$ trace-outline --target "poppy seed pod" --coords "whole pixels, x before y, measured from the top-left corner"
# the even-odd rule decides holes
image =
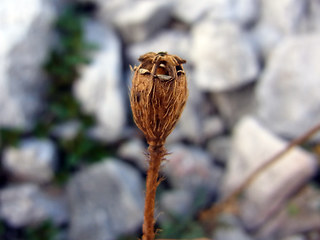
[[[182,64],[186,63],[186,61],[179,57],[174,55],[170,55],[165,52],[156,53],[150,52],[140,56],[139,60],[141,63],[139,66],[134,68],[134,75],[132,81],[132,86],[130,96],[130,101],[134,120],[139,129],[143,132],[150,146],[159,146],[163,145],[167,137],[171,132],[175,126],[182,112],[187,100],[188,94],[186,76]]]

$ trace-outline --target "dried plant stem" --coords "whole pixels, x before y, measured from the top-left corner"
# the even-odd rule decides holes
[[[142,240],[154,240],[155,238],[154,223],[155,225],[154,213],[155,203],[156,189],[160,182],[159,177],[160,164],[166,154],[166,151],[163,145],[155,146],[150,145],[148,149],[149,153],[149,168],[147,173],[146,186],[145,209],[144,214],[143,233]]]
[[[205,222],[210,222],[213,216],[216,216],[223,211],[224,208],[229,205],[233,202],[235,202],[239,195],[259,176],[264,170],[268,168],[276,162],[282,157],[297,146],[302,144],[308,140],[318,132],[320,131],[320,122],[316,125],[303,134],[290,142],[285,148],[277,153],[267,161],[258,168],[239,185],[231,194],[227,196],[219,202],[211,207],[211,208],[205,211],[200,215],[200,219]]]

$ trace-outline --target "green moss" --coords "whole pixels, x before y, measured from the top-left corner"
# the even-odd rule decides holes
[[[0,130],[0,149],[2,149],[6,146],[16,146],[18,143],[20,138],[22,137],[23,133],[21,130],[15,129],[11,129],[3,128],[1,129]]]
[[[58,237],[59,229],[55,226],[49,221],[45,221],[40,225],[36,227],[32,227],[26,228],[25,233],[25,239],[28,240],[58,240]]]
[[[44,66],[45,69],[52,81],[48,94],[49,106],[49,112],[53,121],[57,121],[59,122],[74,118],[80,118],[84,117],[79,105],[72,96],[72,86],[74,82],[79,76],[79,68],[81,65],[90,63],[90,59],[89,56],[92,51],[97,49],[97,46],[85,40],[84,31],[84,21],[85,17],[80,10],[79,12],[76,6],[69,6],[59,17],[55,25],[58,35],[58,43],[54,49],[52,50],[50,55]]]
[[[196,221],[195,216],[199,209],[203,208],[206,200],[207,193],[204,189],[200,189],[196,192],[192,207],[187,214],[185,212],[184,216],[180,216],[169,213],[169,220],[161,224],[160,228],[161,230],[158,238],[170,238],[181,239],[200,238],[205,236],[204,230],[200,223]]]

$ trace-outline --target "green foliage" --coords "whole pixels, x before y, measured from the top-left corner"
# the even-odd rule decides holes
[[[44,221],[40,226],[34,227],[30,227],[26,229],[25,234],[26,235],[25,239],[28,240],[58,240],[58,237],[59,229],[53,225],[50,221]]]
[[[45,70],[53,81],[49,91],[49,103],[50,101],[49,111],[52,116],[51,120],[60,121],[84,116],[81,112],[78,104],[73,97],[71,92],[73,83],[79,77],[79,67],[83,64],[88,64],[90,60],[89,56],[92,50],[96,49],[96,46],[86,41],[84,35],[83,23],[84,17],[82,13],[76,10],[78,9],[74,6],[69,7],[61,14],[56,23],[56,29],[59,37],[57,46],[52,51],[47,61],[44,66]]]
[[[5,146],[15,146],[18,144],[19,140],[23,134],[22,131],[15,129],[9,129],[4,128],[0,129],[0,149],[1,149]]]
[[[63,160],[60,164],[59,171],[56,175],[56,182],[60,183],[64,183],[68,178],[70,174],[81,162],[92,163],[97,162],[108,156],[115,155],[113,148],[105,145],[99,142],[92,140],[87,137],[85,133],[85,129],[83,129],[74,139],[59,141],[59,147],[62,152],[64,156]]]
[[[181,239],[200,238],[205,236],[205,232],[200,223],[196,221],[195,216],[198,210],[204,206],[207,194],[205,190],[200,189],[195,193],[195,198],[193,202],[192,207],[189,212],[184,214],[184,216],[178,216],[173,214],[169,214],[169,220],[165,221],[160,227],[161,231],[160,230],[159,238],[170,238]]]
[[[125,235],[120,237],[116,240],[135,240],[140,239],[136,236],[133,236]]]
[[[188,217],[175,217],[161,225],[161,230],[159,236],[159,238],[169,238],[182,239],[195,238],[199,238],[205,236],[204,230],[203,229],[201,225],[197,222]]]

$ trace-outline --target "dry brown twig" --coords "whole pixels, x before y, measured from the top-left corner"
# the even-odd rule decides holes
[[[142,240],[155,240],[154,226],[155,222],[154,217],[155,198],[157,186],[160,183],[159,174],[160,165],[167,153],[164,144],[167,137],[173,130],[184,108],[188,96],[187,83],[183,65],[186,61],[175,55],[170,55],[164,52],[155,53],[151,52],[143,55],[138,60],[142,63],[133,69],[134,73],[130,95],[130,102],[134,120],[139,129],[143,132],[149,145],[148,149],[149,155],[149,167],[147,173],[145,207]]]
[[[201,213],[200,218],[205,224],[210,225],[214,222],[216,216],[222,212],[225,208],[229,206],[236,201],[239,196],[264,170],[268,168],[276,162],[282,157],[295,147],[304,143],[308,140],[318,132],[320,131],[320,123],[319,123],[300,136],[290,142],[284,149],[280,151],[272,157],[257,169],[240,184],[241,185],[219,202],[215,204],[209,209]]]

